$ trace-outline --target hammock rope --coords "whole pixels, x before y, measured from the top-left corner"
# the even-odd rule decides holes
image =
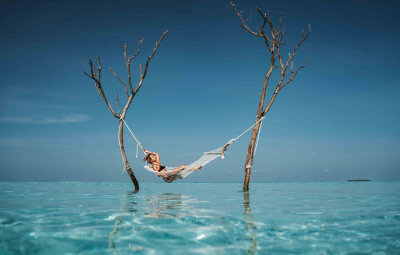
[[[198,170],[210,162],[214,160],[219,157],[224,158],[225,152],[228,146],[229,146],[259,123],[261,122],[260,127],[257,134],[257,140],[254,153],[255,154],[257,149],[260,133],[262,126],[262,122],[265,117],[265,115],[238,136],[228,141],[224,146],[205,153],[198,159],[192,163],[188,165],[183,169],[179,169],[178,167],[166,167],[167,173],[163,174],[156,172],[151,166],[147,165],[144,166],[145,169],[156,174],[164,179],[168,183],[172,182],[178,179],[182,179],[186,177],[190,174]],[[127,124],[124,119],[119,119],[122,120],[136,142],[137,143],[136,154],[136,159],[138,155],[139,146],[146,157],[146,154],[141,144],[131,130]]]
[[[260,137],[260,133],[262,128],[262,124],[263,122],[260,123],[260,128],[259,128],[256,140],[256,143],[254,153],[255,154],[257,150],[258,144]]]

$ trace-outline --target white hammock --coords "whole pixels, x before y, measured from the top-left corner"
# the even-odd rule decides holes
[[[177,167],[166,167],[167,173],[162,176],[163,180],[169,183],[177,179],[182,179],[210,162],[219,157],[223,157],[227,146],[226,147],[222,147],[214,150],[212,151],[206,152],[197,160],[189,165],[188,165],[182,170],[174,170],[179,168]],[[145,164],[144,168],[149,171],[154,172],[155,172],[151,166]],[[232,140],[228,142],[228,146],[236,140]]]
[[[259,136],[261,129],[262,125],[262,121],[265,116],[257,121],[250,127],[242,133],[237,137],[231,140],[224,146],[214,150],[204,153],[199,159],[188,165],[182,170],[177,167],[166,167],[167,172],[162,174],[155,171],[152,166],[146,165],[143,167],[147,170],[156,174],[163,178],[163,180],[169,183],[174,181],[178,179],[182,179],[186,177],[190,174],[198,170],[205,165],[217,158],[220,157],[223,159],[226,150],[228,146],[234,142],[243,135],[260,122],[261,122],[259,130],[257,136]],[[122,119],[125,125],[137,143],[136,157],[138,157],[138,150],[140,146],[144,154],[146,155],[143,150],[142,146],[125,121]],[[255,149],[255,153],[257,148],[258,142],[257,138],[257,143]]]

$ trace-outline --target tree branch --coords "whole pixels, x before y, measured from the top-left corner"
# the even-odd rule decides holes
[[[234,3],[230,2],[231,6],[233,7],[235,12],[240,19],[242,23],[241,27],[245,28],[247,31],[256,36],[262,37],[264,36],[260,33],[257,33],[253,31],[248,27],[246,23],[247,21],[248,20],[244,20],[239,12],[238,12]]]
[[[129,98],[129,93],[128,95],[127,87],[121,80],[117,75],[112,69],[111,67],[110,70],[119,81],[123,86],[124,86],[127,97]]]
[[[136,89],[132,93],[133,98],[139,90],[142,85],[143,81],[146,76],[148,67],[150,61],[153,57],[158,48],[158,47],[166,34],[168,33],[168,30],[165,31],[163,31],[162,35],[158,41],[156,40],[156,45],[152,53],[147,59],[144,70],[144,72],[142,72],[142,65],[140,65],[140,80],[138,85]]]
[[[282,26],[283,20],[283,15],[281,11],[279,21],[279,25],[276,31],[280,31],[280,30]]]
[[[119,118],[119,117],[115,112],[112,107],[109,103],[103,90],[102,85],[100,81],[101,75],[101,64],[99,54],[98,56],[98,60],[99,64],[98,71],[99,72],[98,76],[96,76],[95,69],[95,67],[91,60],[89,60],[89,63],[91,71],[91,75],[87,74],[84,70],[84,74],[88,75],[87,76],[95,81],[95,86],[99,94],[103,99],[110,110],[114,117]]]
[[[156,40],[156,45],[152,53],[147,59],[144,72],[142,72],[142,65],[140,65],[140,78],[139,83],[137,87],[134,91],[132,90],[131,89],[131,94],[128,98],[128,100],[121,114],[120,113],[120,118],[123,119],[125,118],[127,111],[134,97],[137,93],[141,87],[146,76],[148,67],[150,61],[153,57],[165,35],[167,34],[168,30],[164,31],[163,32],[163,33],[159,40]],[[130,66],[130,62],[128,62],[129,59],[125,61],[128,63],[128,69]],[[139,42],[138,51],[141,43],[142,43],[143,39]],[[134,58],[138,53],[131,58],[130,59]],[[126,43],[125,45],[125,50],[126,48]]]
[[[98,70],[98,78],[100,82],[101,76],[101,72],[102,68],[99,54],[97,54],[98,62],[99,63]]]
[[[131,57],[127,58],[127,49],[126,42],[122,48],[124,48],[124,56],[128,72],[128,80],[130,88],[131,93],[133,94],[133,88],[131,78],[130,61],[136,57],[139,53],[140,51],[140,47],[142,43],[144,40],[144,38],[142,38],[139,43],[138,45],[137,52]]]
[[[304,32],[302,32],[302,37],[301,41],[297,44],[292,53],[292,54],[287,61],[285,66],[285,70],[287,68],[290,61],[292,61],[292,60],[296,54],[295,54],[297,49],[300,47],[300,46],[306,39],[310,33],[311,31],[311,27],[309,24],[308,29],[308,30],[305,36],[304,37]]]
[[[142,43],[144,40],[144,38],[142,38],[139,43],[138,46],[137,52],[131,57],[129,58],[127,62],[131,63],[129,62],[138,55],[140,51],[140,47]]]
[[[116,92],[117,104],[117,105],[119,112],[119,116],[121,116],[121,112],[119,104],[120,102],[118,96],[118,92]]]
[[[299,70],[306,67],[311,60],[311,58],[309,58],[309,60],[302,66],[298,67],[295,73],[293,73],[293,62],[292,60],[291,69],[291,76],[289,80],[284,84],[281,87],[280,85],[280,89],[281,89],[291,82],[292,81],[293,81],[297,74]]]

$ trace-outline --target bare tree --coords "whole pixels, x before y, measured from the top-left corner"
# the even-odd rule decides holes
[[[127,102],[121,113],[119,101],[118,92],[116,94],[116,98],[118,113],[115,112],[113,108],[108,101],[104,92],[103,87],[101,81],[101,72],[102,68],[99,55],[97,55],[98,63],[97,73],[96,68],[94,64],[89,59],[90,74],[84,72],[87,76],[95,81],[95,86],[98,93],[107,105],[113,116],[119,120],[119,145],[123,160],[124,166],[132,181],[135,187],[135,191],[139,191],[139,184],[127,159],[123,142],[123,123],[127,113],[127,111],[133,99],[138,92],[142,85],[147,73],[148,67],[150,61],[153,57],[165,35],[169,30],[163,32],[161,37],[158,41],[156,38],[156,44],[154,49],[152,53],[148,58],[144,68],[140,64],[140,78],[137,86],[135,90],[133,88],[131,74],[131,61],[138,55],[140,51],[140,47],[144,39],[143,37],[139,43],[136,53],[132,56],[128,58],[127,52],[127,48],[126,43],[120,48],[124,48],[124,56],[127,69],[128,73],[128,86],[122,81],[114,71],[110,67],[110,70],[113,74],[123,86],[127,97]],[[129,85],[129,91],[127,90]]]
[[[249,185],[251,169],[253,162],[254,152],[257,136],[261,122],[260,120],[265,116],[270,109],[279,91],[294,80],[300,69],[301,69],[307,66],[311,59],[310,59],[303,65],[294,70],[294,64],[293,60],[299,47],[307,38],[311,31],[310,25],[308,26],[308,30],[304,35],[304,30],[302,33],[302,37],[300,41],[289,55],[288,59],[284,62],[281,52],[281,46],[285,44],[283,40],[285,32],[282,26],[283,18],[282,13],[280,16],[278,27],[274,26],[270,14],[264,13],[256,6],[257,11],[263,19],[262,28],[255,31],[250,28],[247,23],[249,19],[244,20],[240,12],[237,11],[235,4],[231,2],[231,5],[241,22],[241,26],[251,34],[263,38],[264,41],[270,53],[270,64],[264,81],[260,99],[257,110],[257,115],[256,124],[253,129],[252,135],[245,162],[245,179],[243,188],[244,192],[249,190]],[[280,77],[273,94],[267,106],[264,109],[264,104],[268,82],[274,70],[278,68],[280,66]],[[269,31],[265,31],[266,26]],[[290,74],[288,70],[290,64]],[[276,61],[279,63],[275,65]]]

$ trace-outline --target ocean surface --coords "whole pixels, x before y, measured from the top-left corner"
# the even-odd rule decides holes
[[[0,254],[209,254],[400,254],[400,182],[339,182],[251,183],[250,192],[241,192],[242,183],[141,183],[141,191],[135,194],[131,183],[31,182],[0,182]]]

